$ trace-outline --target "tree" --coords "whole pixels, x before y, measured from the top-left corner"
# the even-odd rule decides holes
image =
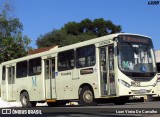
[[[108,21],[110,20],[106,21],[102,18],[97,19],[93,20],[93,21],[89,19],[85,19],[80,22],[81,23],[72,22],[68,22],[68,23],[64,25],[64,28],[68,34],[75,35],[79,35],[83,33],[94,33],[94,35],[97,35],[99,37],[110,34],[116,33],[121,31],[121,26],[118,25],[118,26],[114,24],[110,21]]]
[[[68,45],[83,41],[98,37],[104,36],[110,34],[116,33],[121,31],[122,30],[120,25],[116,25],[114,24],[110,21],[109,20],[107,21],[102,18],[100,18],[93,20],[93,21],[89,19],[85,19],[80,22],[81,23],[73,22],[69,22],[63,26],[60,30],[54,30],[44,35],[39,36],[36,42],[36,43],[39,48],[54,45],[64,46]]]
[[[63,41],[66,36],[67,36],[67,32],[66,34],[65,30],[54,30],[50,32],[45,34],[46,35],[40,35],[37,40],[36,42],[39,48],[50,46],[55,45],[61,45],[62,43],[62,39]]]
[[[31,40],[26,36],[23,36],[22,34],[23,26],[20,22],[18,18],[14,18],[9,16],[10,10],[11,12],[9,3],[4,3],[3,7],[4,7],[0,12],[0,63],[6,61],[21,57],[27,55],[27,51],[29,47],[28,45],[29,45]]]

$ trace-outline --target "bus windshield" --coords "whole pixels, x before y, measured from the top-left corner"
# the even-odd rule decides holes
[[[160,73],[160,62],[156,63],[157,67],[157,72]]]
[[[154,53],[153,49],[152,44],[148,44],[136,42],[119,42],[118,45],[118,61],[120,70],[124,72],[141,73],[151,73],[156,72],[156,70],[154,58]]]

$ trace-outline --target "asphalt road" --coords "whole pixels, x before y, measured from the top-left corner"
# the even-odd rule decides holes
[[[131,103],[127,103],[124,105],[115,105],[111,103],[106,104],[102,104],[95,106],[78,106],[80,105],[74,106],[69,106],[53,107],[41,106],[29,108],[20,108],[22,107],[14,108],[6,108],[10,110],[10,113],[18,115],[24,114],[22,115],[30,114],[30,116],[35,116],[35,114],[42,114],[38,116],[43,116],[56,117],[54,116],[61,117],[83,117],[116,117],[142,117],[160,117],[160,105],[160,101],[156,101],[154,102],[141,102]],[[4,108],[4,113],[6,112]],[[158,112],[159,114],[157,114]]]

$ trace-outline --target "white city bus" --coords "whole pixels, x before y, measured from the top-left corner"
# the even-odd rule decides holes
[[[3,100],[8,101],[21,101],[23,107],[36,106],[36,102],[47,102],[48,106],[55,106],[59,104],[63,104],[70,100],[75,100],[79,102],[84,105],[93,105],[100,101],[98,100],[112,99],[113,103],[118,104],[125,104],[130,96],[143,95],[151,96],[157,93],[155,88],[157,79],[156,72],[156,66],[153,47],[152,42],[150,37],[134,34],[120,33],[119,33],[101,37],[90,40],[67,46],[58,48],[54,48],[48,51],[32,55],[29,55],[25,57],[5,62],[1,64],[1,72],[0,74],[2,79],[1,88],[2,89],[1,94]]]

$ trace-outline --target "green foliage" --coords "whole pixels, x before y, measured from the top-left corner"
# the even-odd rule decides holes
[[[0,62],[2,62],[10,60],[17,58],[22,57],[26,55],[27,55],[26,46],[28,42],[28,41],[26,42],[25,40],[29,40],[28,37],[24,36],[25,37],[22,37],[18,39],[16,39],[12,37],[6,37],[6,38],[2,40],[1,46],[3,49],[1,50],[0,57]]]
[[[54,31],[45,34],[44,36],[40,35],[37,40],[37,43],[39,48],[44,47],[55,45],[60,45],[62,41],[67,35],[67,33],[63,30],[52,30]]]
[[[21,57],[27,55],[27,51],[29,47],[27,46],[29,45],[31,40],[26,36],[23,36],[22,33],[23,26],[20,22],[18,18],[15,18],[9,17],[9,5],[4,5],[4,10],[3,8],[1,12],[0,10],[0,63],[6,61]]]
[[[55,45],[64,46],[72,44],[83,41],[91,39],[98,37],[104,36],[110,34],[116,33],[121,31],[121,27],[120,25],[116,25],[111,22],[112,21],[107,21],[102,18],[101,18],[93,20],[93,21],[89,19],[85,19],[80,22],[81,23],[73,22],[69,22],[63,26],[60,30],[54,30],[44,35],[39,36],[36,42],[36,43],[39,48],[44,47]]]

